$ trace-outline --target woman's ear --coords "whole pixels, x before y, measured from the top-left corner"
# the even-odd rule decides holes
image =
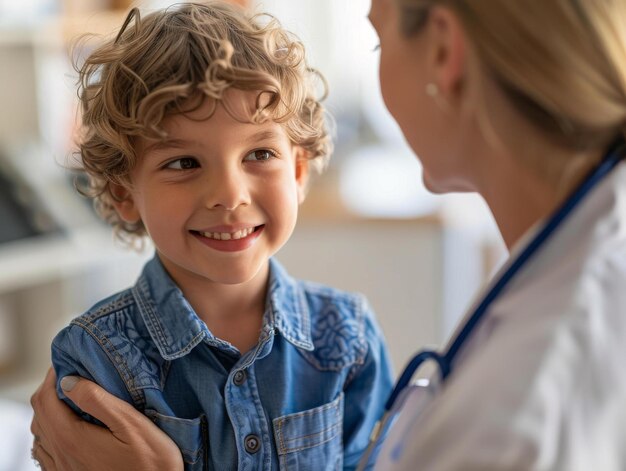
[[[109,190],[112,197],[112,203],[117,213],[122,220],[128,223],[136,223],[140,221],[141,217],[131,193],[127,187],[121,184],[113,183],[109,183]]]
[[[429,14],[428,31],[431,41],[431,48],[428,60],[430,68],[434,73],[433,80],[443,98],[451,104],[457,103],[462,96],[466,71],[467,55],[467,36],[459,19],[452,9],[442,6],[433,6]]]
[[[308,152],[298,146],[294,146],[295,164],[295,177],[297,185],[298,197],[298,203],[301,204],[304,200],[306,196],[308,186],[310,162],[309,161]]]

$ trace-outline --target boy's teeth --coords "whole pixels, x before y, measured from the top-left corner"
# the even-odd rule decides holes
[[[243,238],[251,234],[254,230],[254,228],[249,228],[241,230],[232,233],[208,232],[200,232],[205,237],[217,240],[235,240]]]

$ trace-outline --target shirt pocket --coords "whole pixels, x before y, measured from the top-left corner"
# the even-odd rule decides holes
[[[338,398],[331,402],[322,406],[302,412],[290,414],[273,420],[274,433],[279,460],[280,467],[282,471],[292,470],[305,471],[341,470],[343,466],[343,396],[342,392]]]
[[[183,458],[186,471],[196,471],[208,469],[205,465],[208,448],[207,429],[207,420],[204,414],[197,418],[193,419],[186,419],[163,415],[154,410],[148,409],[143,412],[162,430],[176,443],[181,452]]]

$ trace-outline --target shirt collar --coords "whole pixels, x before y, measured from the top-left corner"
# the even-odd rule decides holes
[[[270,259],[270,277],[266,309],[266,315],[270,315],[269,323],[274,325],[284,338],[295,346],[310,351],[314,349],[311,335],[310,314],[307,301],[298,282],[289,275],[279,262],[274,259]]]
[[[197,315],[179,288],[167,273],[156,255],[152,260],[147,263],[133,290],[133,294],[147,328],[162,357],[166,360],[172,360],[184,356],[205,339],[212,343],[225,345],[211,334],[206,325]],[[297,347],[307,350],[313,350],[311,335],[309,310],[303,294],[297,283],[276,260],[270,259],[270,276],[264,323],[264,331],[275,327],[285,339]]]
[[[171,360],[182,357],[188,353],[205,338],[210,335],[205,323],[198,317],[180,289],[169,276],[157,256],[147,263],[133,290],[133,294],[147,328],[162,357],[166,360]]]

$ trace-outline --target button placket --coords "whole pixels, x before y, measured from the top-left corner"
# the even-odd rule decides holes
[[[254,361],[265,356],[272,337],[264,339],[262,346],[254,352],[253,356],[243,357],[241,362],[233,369],[226,387],[225,395],[230,416],[237,437],[239,456],[238,465],[239,469],[267,469],[264,465],[269,448],[265,444],[269,444],[269,437],[264,436],[267,425],[263,412],[258,406],[258,390],[256,386],[254,367]]]

